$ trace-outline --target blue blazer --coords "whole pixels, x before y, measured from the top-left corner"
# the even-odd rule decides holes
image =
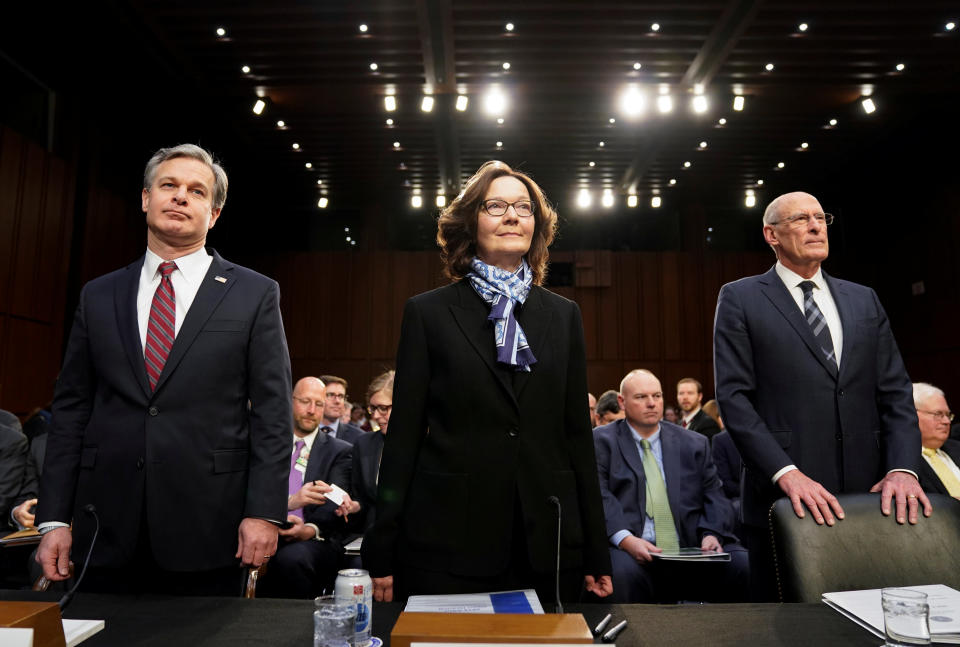
[[[681,547],[699,547],[704,534],[713,534],[725,545],[738,541],[733,532],[732,509],[724,494],[712,458],[708,439],[702,434],[662,420],[660,433],[664,471],[669,501]],[[627,421],[622,419],[595,429],[593,433],[608,538],[623,528],[640,537],[646,520],[645,507],[645,474],[640,454]]]
[[[92,281],[83,288],[56,388],[36,521],[74,521],[73,559],[85,555],[93,530],[93,520],[80,509],[90,502],[98,508],[101,530],[91,565],[121,568],[132,560],[144,515],[155,560],[165,569],[188,571],[207,570],[236,564],[237,528],[244,517],[285,520],[292,422],[290,362],[279,309],[279,289],[275,281],[227,261],[212,251],[213,260],[180,329],[154,391],[149,390],[137,320],[136,300],[143,259]]]
[[[765,526],[769,507],[783,492],[770,481],[778,470],[792,463],[831,492],[866,492],[892,468],[918,470],[921,444],[917,417],[912,398],[912,387],[884,311],[873,289],[823,274],[836,304],[843,329],[843,346],[839,370],[824,357],[804,317],[774,268],[763,274],[724,285],[719,292],[714,331],[714,359],[716,392],[723,419],[747,467],[741,506],[744,523]]]

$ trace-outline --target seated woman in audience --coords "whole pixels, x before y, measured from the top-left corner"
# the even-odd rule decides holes
[[[392,410],[394,371],[390,370],[374,378],[367,390],[366,398],[370,417],[379,426],[379,430],[365,434],[357,439],[353,447],[352,480],[351,496],[358,505],[350,520],[357,532],[366,532],[374,523],[376,516],[375,504],[381,456]]]
[[[612,591],[611,572],[590,423],[582,395],[587,392],[585,350],[581,318],[577,305],[542,288],[557,217],[540,188],[526,175],[496,160],[483,165],[439,217],[437,238],[450,285],[409,299],[401,325],[390,435],[385,437],[378,490],[376,523],[363,537],[362,560],[372,577],[376,601],[416,594],[462,593],[533,588],[546,600],[553,600],[559,515],[561,522],[559,555],[562,598],[577,599],[584,588],[604,597]]]

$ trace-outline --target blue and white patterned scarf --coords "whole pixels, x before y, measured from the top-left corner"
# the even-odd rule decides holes
[[[488,317],[494,324],[495,339],[498,361],[515,367],[517,371],[531,372],[530,366],[537,361],[527,343],[525,335],[514,314],[515,304],[524,304],[532,285],[532,273],[525,257],[522,261],[520,269],[514,273],[487,264],[475,257],[471,262],[472,272],[466,274],[473,288],[491,307]]]

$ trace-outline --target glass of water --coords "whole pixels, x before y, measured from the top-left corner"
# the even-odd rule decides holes
[[[339,603],[335,600],[330,598],[317,598],[315,602],[314,621],[314,647],[351,647],[354,638],[357,609],[355,604]]]
[[[882,593],[882,605],[886,640],[885,645],[889,647],[912,647],[918,645],[930,645],[931,641],[928,622],[929,612],[929,607],[926,593],[904,588],[883,588]]]

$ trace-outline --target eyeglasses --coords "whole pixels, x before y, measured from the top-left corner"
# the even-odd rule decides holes
[[[293,399],[305,408],[313,405],[317,408],[320,409],[324,407],[324,402],[311,400],[310,398],[306,398],[294,397]]]
[[[328,400],[346,400],[346,394],[334,393],[326,393],[324,397]]]
[[[830,226],[834,221],[834,215],[827,213],[816,213],[814,214],[798,214],[781,219],[781,220],[769,223],[770,225],[785,224],[796,227],[801,228],[809,225],[812,219],[817,221],[818,224]]]
[[[391,412],[392,408],[392,404],[390,405],[372,405],[372,404],[368,406],[367,411],[371,416],[376,413],[380,413],[381,415],[385,415]]]
[[[491,199],[493,200],[487,200],[482,203],[482,207],[487,214],[494,217],[500,217],[506,214],[508,208],[512,206],[517,216],[521,218],[528,218],[534,215],[534,206],[532,202],[528,200],[522,200],[511,203],[501,200]]]
[[[952,422],[954,419],[954,414],[949,411],[927,411],[918,409],[918,410],[931,416],[938,420],[943,419]]]

